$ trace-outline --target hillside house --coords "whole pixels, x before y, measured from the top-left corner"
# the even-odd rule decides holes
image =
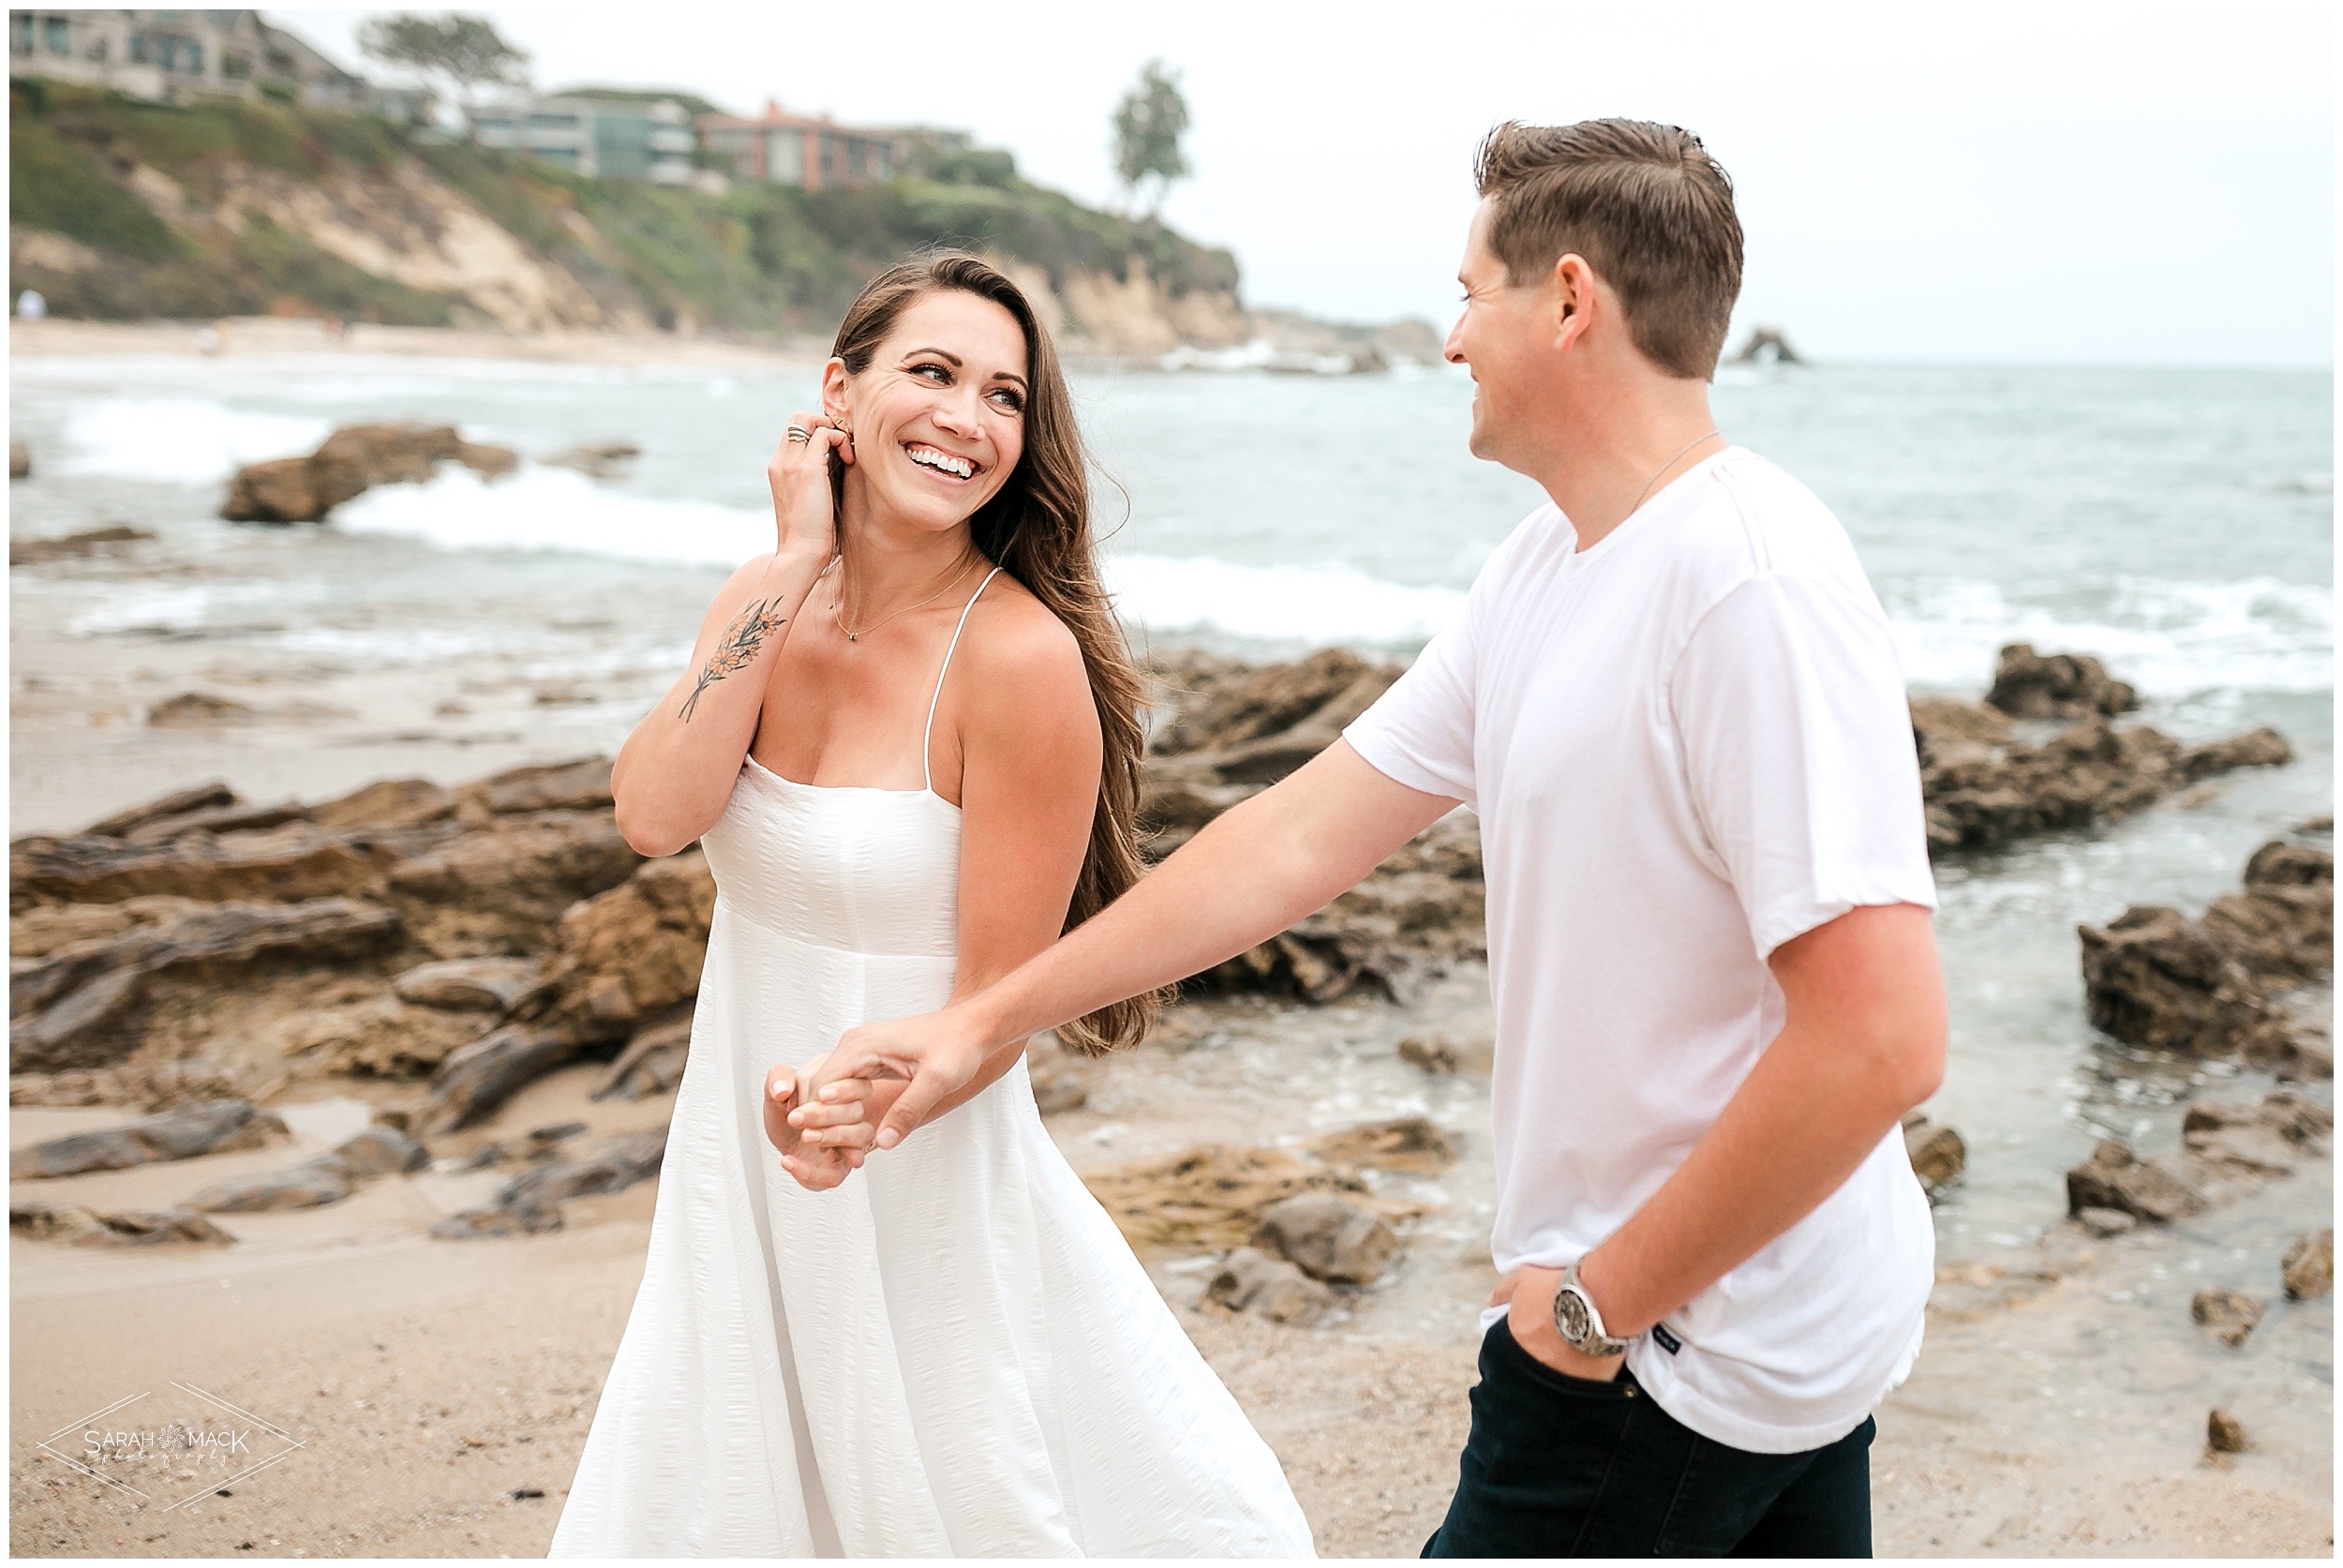
[[[48,9],[9,11],[10,74],[90,82],[150,101],[179,102],[199,96],[260,97],[412,120],[423,117],[428,98],[416,91],[381,88],[339,67],[298,37],[267,22],[257,10]]]
[[[915,172],[921,156],[938,157],[967,149],[971,138],[964,132],[920,127],[856,127],[842,126],[826,116],[818,118],[789,113],[769,98],[762,113],[754,117],[715,113],[700,114],[695,123],[702,147],[718,156],[735,178],[818,188],[867,185]]]
[[[679,185],[694,183],[695,141],[687,111],[672,99],[645,101],[570,95],[530,98],[479,111],[472,121],[476,137],[482,145],[522,151],[588,177]]]

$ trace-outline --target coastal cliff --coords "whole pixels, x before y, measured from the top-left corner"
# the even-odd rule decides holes
[[[590,180],[514,154],[418,141],[384,120],[227,98],[182,106],[146,104],[97,90],[28,80],[11,82],[10,293],[37,288],[56,316],[113,320],[280,315],[529,334],[588,331],[780,337],[826,333],[868,276],[919,246],[954,244],[990,255],[1025,287],[1069,352],[1128,356],[1242,344],[1253,336],[1233,257],[1156,225],[1097,211],[990,164],[968,181],[908,180],[845,190],[739,184],[722,193]]]

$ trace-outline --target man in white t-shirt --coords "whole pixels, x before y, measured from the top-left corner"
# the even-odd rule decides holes
[[[891,1147],[945,1095],[1008,1066],[1007,1042],[1220,962],[1317,909],[1459,801],[1477,810],[1483,837],[1493,1003],[1497,1269],[1457,1494],[1426,1555],[1869,1555],[1871,1411],[1914,1362],[1933,1264],[1930,1210],[1906,1159],[1899,1122],[1940,1083],[1947,1038],[1918,764],[1889,628],[1842,527],[1811,491],[1716,431],[1706,396],[1739,289],[1742,243],[1728,180],[1694,136],[1676,127],[1611,119],[1559,127],[1501,127],[1484,142],[1450,358],[1474,373],[1472,452],[1537,479],[1549,494],[1483,567],[1461,619],[1326,753],[1201,831],[1123,899],[1014,974],[941,1013],[849,1032],[797,1114],[818,1143]],[[874,1127],[851,1079],[910,1080]]]

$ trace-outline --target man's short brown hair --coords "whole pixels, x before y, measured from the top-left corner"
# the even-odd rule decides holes
[[[1475,177],[1479,194],[1493,201],[1487,245],[1515,285],[1539,280],[1563,254],[1577,253],[1619,293],[1634,347],[1670,374],[1709,380],[1724,345],[1742,270],[1742,238],[1728,177],[1694,135],[1678,127],[1609,117],[1552,127],[1508,122],[1490,131],[1476,155]]]

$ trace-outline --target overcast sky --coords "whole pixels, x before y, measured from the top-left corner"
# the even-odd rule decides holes
[[[852,121],[955,126],[1015,153],[1026,175],[1097,203],[1114,199],[1107,125],[1115,99],[1151,55],[1178,69],[1192,112],[1189,180],[1174,188],[1165,217],[1184,232],[1236,252],[1247,302],[1348,319],[1452,318],[1474,142],[1493,122],[1624,114],[1692,127],[1735,177],[1749,251],[1739,323],[1778,322],[1809,353],[1838,359],[2090,363],[2328,365],[2333,351],[2334,23],[2324,4],[1898,6],[1479,4],[1397,7],[1276,4],[954,6],[841,0],[733,7],[581,5],[485,12],[533,58],[537,83],[676,86],[741,110],[765,100]],[[268,12],[353,66],[360,11]]]

